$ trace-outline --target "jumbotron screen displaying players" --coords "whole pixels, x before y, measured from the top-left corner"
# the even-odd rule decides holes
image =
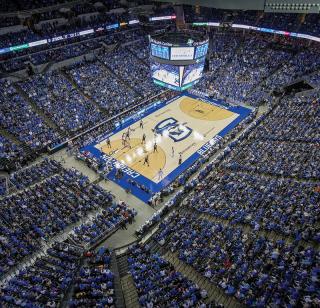
[[[204,67],[206,55],[208,50],[209,42],[208,38],[201,33],[193,31],[184,31],[182,32],[173,32],[157,34],[149,37],[150,43],[150,64],[151,76],[155,84],[178,91],[182,91],[191,87],[201,79]]]
[[[151,75],[154,82],[155,83],[161,86],[167,87],[174,90],[181,91],[185,90],[193,85],[199,81],[202,76],[205,60],[205,56],[196,63],[184,66],[179,66],[167,64],[163,64],[155,61],[151,61]]]

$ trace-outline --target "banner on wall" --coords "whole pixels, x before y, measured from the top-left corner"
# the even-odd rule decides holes
[[[0,49],[0,54],[3,54],[24,49],[46,44],[68,39],[73,38],[79,36],[88,35],[105,29],[108,30],[119,28],[119,22],[114,24],[108,25],[94,29],[90,29],[78,32],[66,34],[59,36],[50,38],[27,43],[15,46],[8,47]],[[286,36],[303,38],[309,40],[320,42],[320,37],[318,37],[306,34],[285,31],[247,25],[237,24],[232,24],[232,28],[246,29],[269,33],[277,34]],[[218,22],[195,22],[191,24],[194,26],[211,26],[218,27],[222,24]],[[169,20],[176,19],[176,15],[171,15],[169,16],[163,16],[153,17],[149,18],[149,21],[154,21]],[[130,25],[138,24],[139,20],[135,19],[130,21],[127,23],[120,23],[121,26],[129,24]]]

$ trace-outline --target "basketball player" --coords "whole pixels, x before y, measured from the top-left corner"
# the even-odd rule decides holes
[[[130,131],[134,131],[134,129],[131,129],[131,126],[129,126],[126,134],[127,139],[131,140],[130,139]]]
[[[140,123],[139,125],[142,130],[144,128],[143,124],[143,120],[141,118]]]
[[[148,168],[149,166],[149,158],[147,154],[144,159],[144,161],[143,165],[147,164]]]
[[[181,165],[182,161],[182,155],[183,154],[179,153],[179,165]]]
[[[154,137],[156,140],[157,134],[157,133],[155,129],[152,129],[152,132],[154,133]]]
[[[160,181],[163,177],[163,172],[161,168],[160,167],[158,174],[158,180]]]
[[[129,139],[125,139],[124,142],[124,147],[129,147],[131,150],[130,139],[128,140]]]
[[[153,152],[155,152],[153,153],[158,152],[157,147],[157,143],[155,142],[153,148]]]
[[[111,144],[109,136],[106,141],[108,149],[109,148],[111,148]]]
[[[145,132],[142,137],[142,139],[141,144],[145,144],[146,142],[146,137]]]
[[[126,135],[125,131],[122,135],[122,145],[125,146]]]
[[[172,157],[174,157],[174,151],[175,153],[174,148],[174,147],[172,145]]]
[[[130,128],[129,126],[127,133],[126,132],[126,137],[125,138],[129,140],[130,140]]]

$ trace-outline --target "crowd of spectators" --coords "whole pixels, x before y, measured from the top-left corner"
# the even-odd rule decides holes
[[[146,36],[144,35],[143,37],[136,42],[127,46],[127,50],[128,48],[130,52],[136,55],[139,59],[143,60],[147,65],[149,61],[148,59],[149,57],[149,42]]]
[[[316,143],[320,141],[320,133],[318,129],[319,117],[319,108],[320,92],[316,91],[306,96],[288,96],[282,99],[281,101],[264,120],[259,130],[255,132],[258,139],[298,142],[311,142]]]
[[[20,270],[18,274],[9,280],[0,290],[0,305],[7,308],[15,306],[26,307],[57,307],[61,304],[71,285],[75,275],[80,266],[80,262],[83,252],[81,248],[62,243],[56,243],[50,248],[49,248],[44,256],[38,258],[33,265],[29,266],[24,269]]]
[[[277,89],[292,82],[296,79],[308,73],[310,73],[319,69],[320,65],[319,53],[316,46],[312,46],[309,48],[304,48],[296,53],[296,55],[291,58],[283,64],[281,68],[266,80],[265,85],[266,89]]]
[[[125,48],[114,49],[116,50],[109,54],[108,53],[100,54],[99,59],[104,62],[104,64],[111,68],[114,73],[118,76],[126,81],[130,86],[132,88],[143,97],[146,97],[157,93],[161,90],[158,86],[154,85],[150,77],[150,69],[147,64],[141,61],[134,55]],[[142,48],[146,48],[145,44]],[[122,60],[125,59],[125,61]]]
[[[282,176],[286,176],[305,179],[320,179],[320,168],[319,164],[320,160],[319,151],[319,145],[310,143],[304,144],[279,141],[255,140],[254,135],[251,140],[242,145],[241,152],[235,153],[231,155],[225,167],[235,170],[252,171],[268,174]]]
[[[70,234],[70,238],[76,243],[80,245],[92,245],[96,243],[104,238],[108,235],[117,230],[118,227],[126,228],[126,224],[133,222],[134,216],[138,213],[133,209],[129,208],[125,202],[121,201],[122,202],[115,203],[110,206],[106,207],[98,214],[92,218],[92,220],[74,228],[72,233]]]
[[[6,194],[7,192],[7,181],[5,177],[0,177],[0,197]]]
[[[74,278],[73,283],[72,296],[68,303],[68,307],[115,307],[114,273],[110,270],[111,266],[111,251],[105,247],[101,247],[97,252],[93,252],[89,251],[84,254],[84,264],[80,269],[78,274]]]
[[[180,260],[192,266],[213,283],[222,288],[227,295],[233,296],[247,306],[286,305],[308,306],[319,305],[319,252],[312,247],[320,241],[320,230],[317,223],[320,213],[317,207],[320,201],[320,188],[317,182],[303,182],[292,179],[265,176],[259,172],[231,170],[229,164],[235,161],[232,157],[242,150],[247,138],[255,134],[254,139],[271,140],[275,139],[290,140],[292,144],[317,145],[318,139],[317,130],[319,99],[317,92],[307,97],[287,97],[265,115],[261,116],[242,134],[223,151],[222,157],[227,158],[227,164],[222,160],[215,165],[218,169],[209,169],[189,183],[195,190],[183,200],[183,206],[179,215],[176,211],[169,219],[162,221],[158,213],[152,220],[159,223],[159,232],[155,237],[160,244],[178,253]],[[276,234],[292,239],[288,243],[284,240],[270,240]],[[269,156],[268,165],[274,164],[280,157]],[[250,237],[246,230],[243,226],[251,226]],[[295,159],[291,164],[299,167],[300,162]],[[319,179],[318,169],[316,165],[314,175]],[[313,163],[317,163],[318,159],[313,156]],[[286,171],[287,167],[282,166],[278,168]],[[218,222],[230,222],[225,226]],[[191,216],[189,209],[196,210]],[[208,219],[198,219],[199,215]],[[260,234],[268,234],[267,239]],[[274,117],[275,125],[271,124]],[[291,124],[286,127],[286,121]],[[278,148],[271,144],[272,148]],[[265,151],[269,149],[265,145]],[[185,210],[189,211],[181,215]]]
[[[317,206],[320,200],[320,196],[318,190],[318,185],[314,183],[301,183],[295,180],[283,179],[277,179],[226,170],[217,174],[211,175],[205,181],[198,185],[196,189],[197,193],[190,198],[190,206],[198,211],[207,213],[217,218],[229,220],[233,223],[249,224],[257,230],[262,229],[293,237],[297,239],[312,240],[316,242],[320,242],[320,230],[316,222],[319,217],[320,212]]]
[[[127,108],[136,101],[139,97],[134,91],[129,88],[113,75],[98,61],[88,62],[84,62],[76,64],[66,72],[71,76],[78,86],[86,94],[98,103],[101,107],[107,111],[110,116],[114,115]]]
[[[0,69],[4,72],[11,72],[25,69],[27,63],[31,63],[34,65],[38,65],[50,62],[56,62],[83,55],[93,52],[102,47],[101,42],[103,40],[110,39],[114,39],[114,43],[116,43],[114,33],[108,32],[107,36],[102,35],[106,33],[96,32],[98,33],[89,34],[85,36],[66,38],[63,40],[59,40],[46,44],[24,49],[2,54],[0,56]]]
[[[171,250],[178,252],[180,260],[192,266],[214,284],[221,287],[227,295],[234,296],[247,306],[319,306],[319,251],[303,245],[301,241],[320,244],[319,214],[320,191],[319,184],[311,181],[320,180],[319,131],[319,91],[308,96],[288,96],[280,101],[248,136],[237,145],[228,147],[222,154],[228,158],[220,165],[209,164],[189,186],[196,189],[183,202],[195,215],[174,214],[165,222],[160,222],[162,216],[158,213],[150,220],[150,224],[160,223],[160,230],[155,238],[163,245],[168,242]],[[94,215],[71,232],[70,241],[78,245],[91,246],[120,227],[126,228],[137,213],[123,202],[114,203],[111,194],[100,187],[89,183],[87,178],[74,170],[65,170],[58,162],[46,160],[41,163],[11,174],[10,181],[20,192],[1,199],[0,218],[0,276],[5,274],[32,253],[41,249],[41,243],[50,239],[95,210]],[[62,131],[71,134],[92,126],[109,116],[115,115],[133,106],[137,100],[159,93],[161,89],[153,84],[149,76],[147,40],[139,33],[132,31],[125,36],[122,32],[113,34],[112,39],[118,42],[140,40],[132,45],[117,47],[111,52],[100,53],[97,59],[78,63],[67,69],[64,74],[55,72],[35,76],[18,83],[21,87],[52,122]],[[316,46],[302,46],[293,42],[291,48],[275,48],[274,38],[256,34],[243,36],[230,32],[222,34],[214,33],[215,44],[211,44],[210,71],[196,88],[233,101],[257,105],[262,101],[271,101],[270,92],[310,73],[306,79],[314,86],[319,86],[319,73],[320,62]],[[110,251],[103,249],[96,254],[87,252],[85,266],[80,266],[81,250],[65,244],[55,244],[46,257],[37,260],[35,265],[23,270],[0,290],[0,302],[6,307],[17,305],[30,307],[39,306],[55,307],[61,302],[71,283],[75,281],[72,298],[69,303],[71,307],[88,306],[112,306],[114,302],[113,275],[110,270]],[[172,265],[157,254],[153,254],[147,246],[134,245],[130,247],[129,268],[137,289],[141,306],[204,307],[206,292],[177,272]],[[59,143],[64,139],[44,122],[10,82],[0,80],[0,114],[1,126],[33,150],[41,150]],[[37,64],[46,62],[52,58],[56,61],[79,55],[102,46],[96,40],[51,51],[32,55],[30,60]],[[269,18],[248,13],[237,14],[238,21],[249,20],[266,27],[299,26],[293,15],[283,14],[283,20],[274,14]],[[0,159],[22,161],[26,159],[22,147],[0,135]],[[113,129],[111,121],[74,142],[76,147],[87,144],[100,134]],[[176,179],[176,185],[188,188],[187,180],[208,160],[204,157]],[[106,166],[86,152],[78,155],[102,173]],[[272,232],[291,239],[293,244],[271,240],[260,235],[260,231]],[[8,70],[13,69],[30,57],[26,56],[16,61],[8,62]],[[203,15],[207,18],[220,18],[220,11],[212,10]],[[244,224],[254,230],[250,236],[241,229]],[[0,180],[0,195],[5,193],[4,182]],[[228,227],[213,221],[230,221]],[[79,6],[75,10],[81,13],[85,7]],[[8,36],[0,45],[13,39]],[[208,220],[197,218],[202,213]],[[220,142],[213,150],[221,149]],[[175,93],[169,92],[166,99]],[[30,34],[26,32],[23,39]]]
[[[189,280],[174,268],[172,264],[171,264],[156,253],[152,253],[147,245],[143,246],[138,244],[129,247],[129,254],[128,261],[130,274],[132,275],[138,294],[140,307],[153,307],[157,306],[162,307],[206,307],[203,300],[208,296],[206,290],[201,290],[198,285]]]
[[[299,182],[303,180],[319,180],[319,155],[317,150],[319,139],[317,127],[318,120],[319,102],[315,99],[315,97],[288,97],[282,100],[280,104],[270,109],[269,113],[260,117],[244,134],[240,135],[238,141],[231,143],[224,151],[225,160],[219,165],[220,173],[205,174],[201,179],[196,181],[196,194],[190,198],[190,205],[199,211],[207,213],[219,219],[227,219],[234,223],[248,224],[257,229],[262,229],[275,232],[298,239],[311,240],[319,243],[320,232],[317,223],[319,212],[316,207],[319,202],[319,188],[317,182]],[[272,155],[266,157],[272,151]]]
[[[49,146],[53,146],[61,142],[61,138],[59,134],[47,125],[32,109],[26,100],[19,94],[17,92],[10,82],[1,80],[0,82],[0,86],[2,90],[0,96],[0,121],[2,128],[6,129],[21,141],[28,145],[31,149],[38,150],[42,150]]]
[[[320,179],[320,168],[319,143],[320,139],[319,130],[319,104],[320,96],[318,92],[315,92],[314,96],[288,97],[284,98],[254,132],[250,135],[249,139],[241,144],[241,149],[232,153],[226,163],[228,167],[234,170],[238,170],[255,171],[263,173],[281,176],[288,176],[306,179]]]
[[[2,205],[0,211],[1,226],[0,237],[0,276],[14,266],[25,257],[41,248],[41,240],[47,240],[63,231],[68,226],[79,221],[83,217],[94,211],[106,206],[112,202],[112,198],[110,194],[97,185],[89,184],[88,179],[77,171],[73,169],[67,170],[66,169],[57,174],[48,178],[43,181],[14,194],[8,195],[0,201]],[[46,170],[47,164],[42,168]]]
[[[58,161],[46,159],[39,163],[26,168],[24,168],[15,172],[10,175],[9,179],[12,185],[13,185],[19,190],[24,189],[28,187],[49,177],[59,173],[63,168],[62,166]]]
[[[134,25],[130,27],[132,28],[125,30],[127,31],[121,31],[123,30],[119,29],[114,32],[110,33],[104,40],[107,45],[110,45],[109,37],[113,38],[113,43],[118,43],[131,45],[130,42],[137,42],[148,38],[146,38],[148,33],[142,28],[138,25]]]
[[[44,75],[37,75],[19,84],[28,95],[60,129],[68,133],[72,133],[96,124],[102,120],[102,115],[94,103],[84,96],[73,86],[69,80],[60,73],[53,72],[49,72]]]
[[[31,41],[35,41],[50,37],[57,36],[70,32],[80,31],[85,29],[102,27],[107,24],[111,24],[117,22],[127,22],[131,19],[136,19],[136,16],[132,16],[127,11],[120,13],[115,12],[108,14],[101,13],[96,12],[96,8],[90,4],[77,4],[71,9],[75,16],[72,18],[72,22],[62,25],[59,24],[52,18],[67,17],[57,11],[44,12],[38,15],[32,22],[49,19],[44,22],[35,29],[27,28],[15,33],[10,33],[1,35],[0,46],[5,47],[22,44]],[[262,14],[256,11],[238,11],[225,13],[223,10],[204,8],[200,7],[200,11],[195,11],[194,9],[185,5],[185,18],[187,22],[202,21],[220,22],[225,21],[250,25],[254,25],[276,29],[293,31],[300,30],[298,32],[315,35],[319,35],[319,27],[320,19],[318,14],[307,14],[304,19],[299,18],[297,14],[276,13],[266,13]],[[15,16],[3,18],[1,25],[19,24],[19,19]],[[167,9],[161,9],[157,14],[157,8],[154,8],[154,15],[162,14],[175,15],[172,6]],[[95,12],[98,14],[92,14],[89,16],[81,16],[84,12],[89,13]]]
[[[247,234],[240,228],[229,225],[225,226],[220,223],[215,223],[205,219],[199,219],[194,215],[179,214],[175,213],[165,221],[160,224],[160,230],[156,237],[161,244],[170,248],[172,252],[177,252],[180,260],[191,266],[215,285],[220,287],[227,295],[232,296],[247,306],[251,307],[264,306],[319,306],[319,252],[315,248],[287,243],[283,240],[270,240],[254,232]]]
[[[42,64],[51,61],[61,61],[73,57],[80,56],[103,46],[98,42],[100,39],[105,41],[108,45],[122,42],[125,43],[129,41],[139,39],[144,33],[137,25],[133,25],[129,28],[119,29],[118,31],[106,32],[106,30],[99,31],[83,36],[77,36],[69,38],[59,39],[44,45],[35,46],[31,48],[23,48],[12,51],[14,52],[5,53],[0,55],[0,70],[4,72],[11,72],[25,69],[27,64],[31,62],[35,65]],[[83,18],[75,22],[76,26],[72,27],[71,25],[61,26],[55,21],[45,23],[41,25],[41,29],[35,32],[29,29],[25,29],[18,32],[8,33],[1,35],[0,47],[5,47],[22,44],[28,42],[55,37],[59,38],[59,36],[72,32],[98,27],[102,27],[109,22],[114,23],[124,16],[110,14],[106,15],[94,15],[87,18]],[[93,38],[98,40],[86,41],[80,44],[72,44]]]
[[[93,51],[98,48],[103,47],[98,40],[91,40],[86,42],[70,45],[66,45],[59,48],[51,49],[41,52],[36,53],[31,55],[31,62],[35,65],[46,63],[52,61],[57,62],[65,60],[71,58],[83,55]]]
[[[215,69],[210,72],[207,77],[195,87],[207,91],[215,92],[216,96],[226,98],[234,102],[246,102],[256,106],[266,97],[261,98],[261,94],[257,96],[252,94],[257,86],[266,78],[267,78],[287,60],[290,55],[286,50],[272,48],[271,38],[267,36],[255,35],[250,36],[246,36],[242,38],[231,36],[231,40],[226,45],[222,35],[222,44],[217,44],[213,49],[213,55],[211,59],[211,68]],[[235,53],[234,48],[230,49],[230,45],[233,41],[236,45],[242,44]],[[223,69],[217,71],[223,64]]]
[[[31,42],[61,36],[70,33],[78,32],[94,28],[95,29],[102,28],[92,35],[96,36],[100,36],[107,33],[104,29],[106,25],[121,22],[128,22],[132,19],[137,19],[126,12],[120,13],[115,12],[107,14],[102,13],[100,14],[91,14],[88,16],[80,16],[71,18],[69,23],[66,17],[64,23],[60,23],[55,19],[43,22],[35,27],[25,27],[21,30],[16,32],[8,32],[0,35],[0,48],[4,48],[12,46],[15,46]],[[141,30],[131,32],[132,37],[139,35]],[[134,25],[129,27],[129,29],[137,27]],[[57,17],[48,15],[48,17]]]
[[[7,308],[15,306],[26,307],[59,307],[69,298],[67,303],[68,307],[114,307],[115,302],[114,275],[111,269],[111,251],[103,247],[95,252],[90,250],[85,252],[82,248],[62,242],[56,242],[43,255],[38,257],[33,264],[21,269],[17,275],[9,279],[0,289],[0,306]]]
[[[222,64],[226,63],[231,59],[233,55],[239,47],[243,40],[243,37],[237,33],[231,32],[227,32],[211,31],[209,34],[209,38],[212,42],[208,51],[211,56],[210,63],[210,71],[214,72],[218,70]]]
[[[278,90],[282,87],[302,77],[307,74],[310,74],[309,80],[317,87],[318,81],[318,74],[316,73],[320,66],[318,52],[316,46],[312,44],[307,46],[298,40],[273,38],[272,36],[257,33],[243,36],[239,33],[229,32],[222,34],[213,31],[210,35],[213,43],[210,46],[209,52],[210,56],[210,70],[195,87],[213,96],[227,99],[233,102],[243,102],[256,106],[266,102],[270,103],[272,98],[271,94],[273,90]]]
[[[11,165],[18,166],[23,164],[27,161],[28,157],[27,153],[25,153],[25,151],[21,145],[18,145],[11,140],[1,135],[0,136],[0,168],[2,169],[6,169]]]
[[[305,80],[314,87],[316,88],[320,88],[320,70],[315,73],[307,76],[306,75]]]

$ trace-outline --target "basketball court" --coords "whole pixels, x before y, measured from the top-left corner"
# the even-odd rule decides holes
[[[131,186],[129,178],[136,183],[129,189],[142,200],[147,201],[152,195],[167,186],[180,174],[208,150],[229,131],[250,114],[250,109],[240,106],[230,106],[219,100],[204,99],[187,93],[184,93],[166,102],[156,102],[120,123],[114,131],[98,138],[94,143],[80,150],[89,152],[103,160],[112,167],[108,177],[125,188]],[[116,178],[115,174],[119,168],[124,172],[121,179]],[[142,185],[146,190],[138,189]]]

